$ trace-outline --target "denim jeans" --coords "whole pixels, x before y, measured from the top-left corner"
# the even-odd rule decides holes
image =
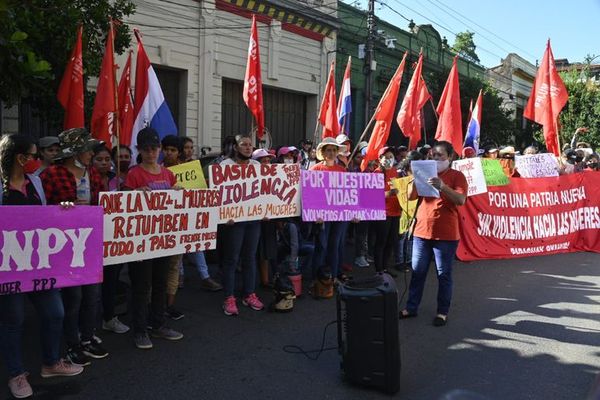
[[[412,248],[413,242],[411,236],[409,240],[409,232],[404,232],[406,233],[401,234],[398,241],[396,259],[396,264],[410,264],[412,259]]]
[[[387,216],[385,220],[372,222],[375,228],[375,235],[376,237],[374,254],[375,270],[379,272],[387,268],[394,252],[398,237],[399,221],[399,217],[395,216]]]
[[[345,253],[347,233],[350,226],[350,221],[343,221],[338,223],[341,224],[341,229],[338,250],[338,271],[341,271],[341,267],[345,262]]]
[[[438,281],[437,312],[439,314],[447,315],[449,311],[451,301],[453,281],[452,280],[452,266],[459,241],[428,240],[414,236],[413,240],[412,271],[409,293],[406,310],[410,313],[417,313],[418,308],[421,301],[428,270],[432,258],[435,258]]]
[[[330,268],[332,277],[338,277],[339,255],[339,250],[341,243],[344,227],[342,223],[336,222],[324,222],[321,230],[317,236],[315,250],[315,262],[319,269],[326,267]]]
[[[113,265],[104,266],[103,273],[104,278],[102,284],[102,304],[103,310],[102,315],[105,322],[110,321],[115,315],[114,311],[115,307],[117,291],[117,287],[119,280],[120,273],[124,264],[117,264]]]
[[[366,257],[368,253],[368,241],[369,221],[362,221],[356,224],[353,224],[355,228],[354,240],[355,250],[355,257]]]
[[[64,314],[64,310],[60,292],[55,288],[54,290],[0,296],[0,352],[7,368],[9,377],[15,377],[25,372],[22,357],[22,346],[23,326],[25,315],[25,297],[29,298],[35,307],[40,319],[40,334],[43,366],[54,366],[59,360],[60,346]]]
[[[132,292],[132,316],[133,330],[134,334],[138,334],[147,332],[147,327],[150,326],[156,329],[164,325],[165,319],[164,315],[166,307],[166,296],[167,278],[169,267],[169,257],[161,257],[152,259],[129,263],[129,274],[131,282]],[[150,316],[148,310],[148,301],[150,301]]]
[[[187,260],[195,266],[200,276],[203,280],[210,277],[208,269],[208,265],[206,261],[205,256],[203,251],[198,251],[200,252],[196,252],[185,254],[184,256]]]
[[[62,288],[61,291],[64,307],[64,335],[68,347],[72,347],[77,345],[82,341],[90,341],[94,334],[99,315],[101,284],[93,284],[87,285]]]
[[[233,296],[235,288],[235,272],[239,262],[241,261],[244,296],[254,293],[256,284],[256,257],[261,228],[259,221],[248,221],[246,222],[238,222],[232,225],[222,225],[222,247],[219,253],[222,255],[223,277],[223,284],[226,297]]]

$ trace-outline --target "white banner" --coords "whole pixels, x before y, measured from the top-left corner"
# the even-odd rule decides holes
[[[209,171],[211,187],[219,191],[222,201],[218,216],[220,223],[226,223],[230,220],[237,222],[256,220],[292,217],[301,215],[300,174],[300,169],[298,164],[287,165],[283,164],[254,164],[242,165],[236,164],[234,165],[212,165]]]
[[[212,249],[216,248],[218,214],[221,201],[220,191],[208,189],[193,190],[134,191],[118,192],[104,192],[100,194],[99,204],[104,210],[104,245],[103,249],[104,265],[115,264]]]
[[[557,159],[553,154],[547,153],[539,153],[541,154],[526,155],[518,156],[520,155],[515,156],[515,167],[522,178],[529,178],[550,177],[555,176],[559,176],[559,167]]]
[[[452,163],[452,168],[463,173],[466,178],[469,185],[468,190],[468,196],[471,196],[487,192],[487,186],[484,175],[481,160],[480,158],[467,158],[469,159],[457,160]]]

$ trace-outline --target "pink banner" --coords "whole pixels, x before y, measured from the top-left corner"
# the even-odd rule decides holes
[[[102,255],[102,235],[103,211],[101,207],[93,206],[76,207],[67,210],[57,206],[2,206],[0,210],[0,295],[46,290],[56,288],[98,283],[102,281],[103,260]]]

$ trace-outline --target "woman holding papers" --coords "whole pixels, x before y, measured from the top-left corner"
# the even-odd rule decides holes
[[[458,207],[465,204],[468,191],[468,184],[464,175],[460,172],[450,168],[450,160],[454,154],[453,146],[444,140],[436,144],[433,149],[433,158],[436,162],[438,176],[429,179],[428,183],[439,191],[439,197],[419,197],[413,243],[412,266],[413,271],[406,308],[400,312],[400,318],[415,317],[422,298],[424,286],[431,259],[435,258],[438,281],[438,297],[437,314],[433,321],[434,326],[442,326],[446,324],[452,296],[452,266],[459,240],[459,222]],[[415,186],[409,192],[410,199],[418,199],[418,195]]]

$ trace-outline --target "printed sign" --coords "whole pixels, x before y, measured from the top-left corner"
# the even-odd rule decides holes
[[[356,219],[363,221],[372,220],[386,220],[384,189],[384,173],[354,173],[319,171],[309,171],[303,170],[301,174],[302,178],[302,220],[307,221],[350,221]]]
[[[221,193],[216,190],[205,189],[201,190],[128,191],[124,192],[101,192],[99,203],[104,208],[104,240],[103,247],[104,265],[114,264],[212,249],[216,248],[218,212],[221,201]]]
[[[199,160],[189,162],[169,167],[168,169],[172,171],[175,175],[179,186],[186,189],[206,189],[207,185],[202,168],[201,164]]]
[[[237,164],[233,165],[212,165],[209,171],[211,186],[219,191],[222,201],[218,216],[220,223],[225,223],[231,220],[236,222],[256,220],[282,218],[300,216],[301,211],[300,180],[300,169],[298,164],[252,164],[242,165]]]
[[[515,156],[515,166],[521,177],[528,178],[550,177],[559,175],[559,168],[557,159],[553,154],[547,153],[542,153],[538,154]]]
[[[487,186],[502,186],[510,184],[510,179],[507,177],[499,160],[495,159],[485,158],[481,158],[481,162],[484,176]]]
[[[1,231],[0,244],[2,261],[0,265],[0,295],[47,290],[57,288],[99,283],[103,280],[102,265],[102,208],[94,206],[84,206],[67,209],[57,206],[9,206],[0,208],[0,227]]]
[[[469,185],[468,190],[468,197],[487,192],[487,187],[480,158],[469,158],[467,159],[459,160],[452,162],[452,168],[463,173]]]
[[[471,198],[459,210],[461,221],[461,237],[457,254],[460,259],[467,261],[492,258],[501,259],[577,251],[589,251],[600,252],[600,188],[597,184],[600,173],[590,172],[546,178],[531,179],[517,178],[513,179],[510,185],[499,187],[490,187],[487,194]]]

